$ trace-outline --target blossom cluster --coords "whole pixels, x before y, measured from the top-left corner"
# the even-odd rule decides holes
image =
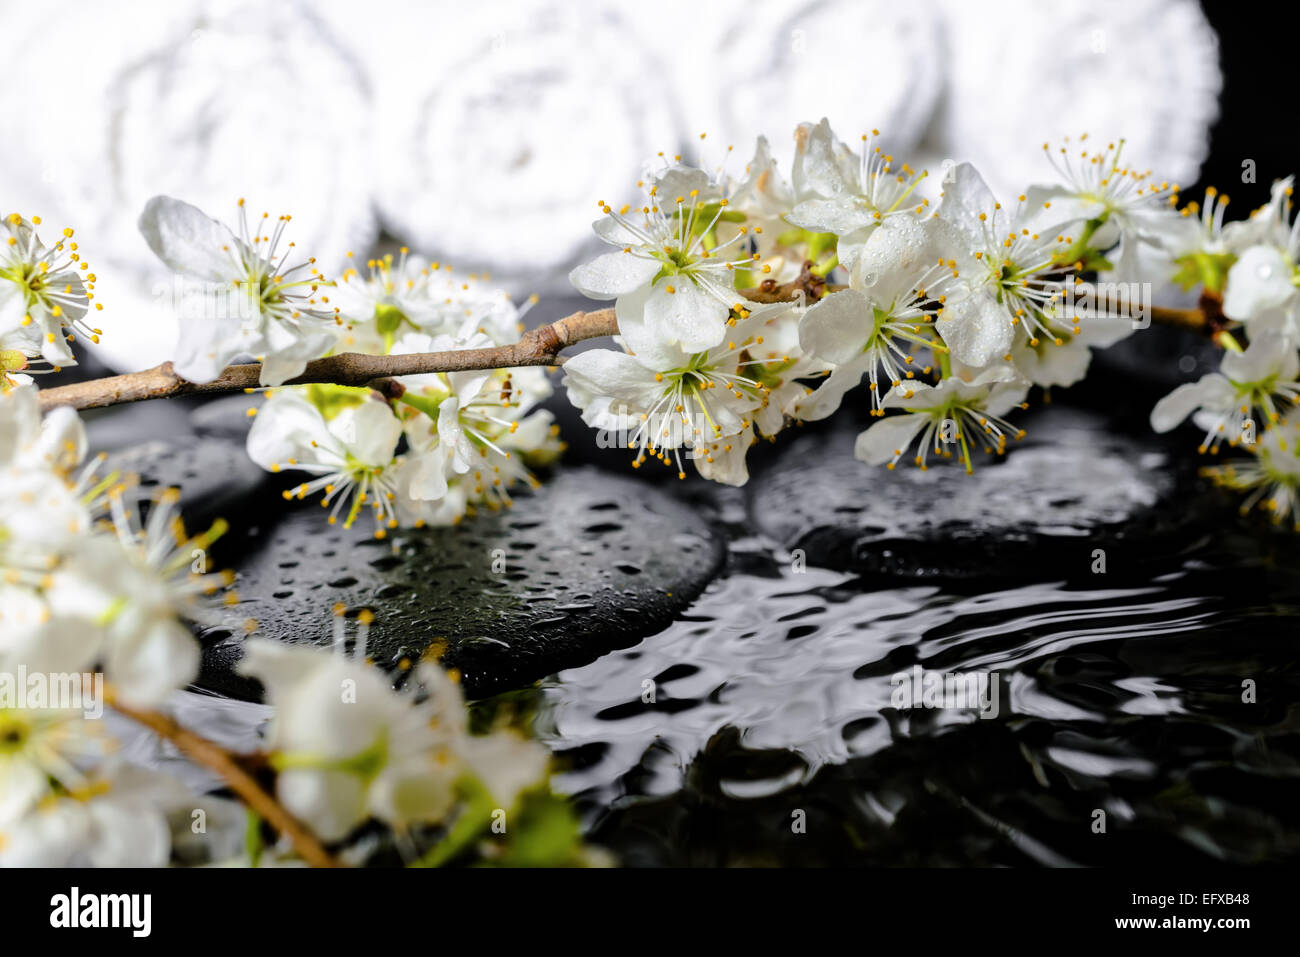
[[[301,374],[310,360],[337,352],[394,355],[488,348],[516,341],[522,329],[523,310],[477,277],[457,277],[449,267],[413,256],[405,249],[347,267],[335,281],[327,279],[309,258],[290,265],[293,244],[284,242],[286,215],[271,228],[269,213],[250,229],[242,200],[237,234],[186,202],[157,196],[141,215],[141,231],[164,263],[199,285],[205,314],[183,324],[177,371],[195,381],[212,381],[236,355],[251,354],[262,360],[261,384],[275,387]],[[259,411],[248,438],[249,455],[266,470],[306,473],[306,479],[284,492],[286,499],[319,495],[331,521],[350,527],[363,513],[371,515],[378,538],[397,526],[451,525],[476,508],[496,509],[511,503],[511,488],[536,482],[531,469],[550,463],[561,449],[549,412],[535,408],[552,390],[540,368],[413,374],[395,378],[393,402],[366,388],[320,385],[275,388]]]
[[[135,477],[104,471],[104,456],[87,459],[87,435],[76,411],[58,406],[42,418],[34,385],[21,382],[0,396],[0,865],[164,865],[170,860],[175,826],[190,825],[188,813],[206,802],[163,772],[130,763],[102,718],[106,702],[128,712],[165,708],[175,693],[197,678],[201,649],[188,623],[203,623],[215,601],[236,602],[229,574],[210,571],[208,556],[225,523],[193,537],[185,532],[175,488],[142,500]],[[323,842],[343,842],[344,853],[363,856],[367,848],[343,841],[369,821],[378,821],[398,837],[413,858],[440,847],[450,823],[514,809],[528,795],[544,794],[549,758],[545,748],[506,727],[471,734],[465,702],[453,674],[426,660],[413,667],[401,690],[366,658],[366,634],[373,616],[364,611],[349,654],[341,608],[336,610],[333,646],[291,647],[251,637],[239,668],[263,684],[276,713],[265,743],[280,803]],[[266,860],[294,860],[289,847],[268,849]],[[489,822],[485,818],[467,831],[473,837]]]
[[[1216,452],[1221,438],[1258,453],[1254,462],[1217,471],[1227,484],[1258,487],[1278,514],[1291,513],[1300,464],[1283,435],[1296,389],[1297,228],[1291,217],[1289,180],[1276,186],[1272,202],[1243,222],[1224,225],[1225,198],[1210,190],[1204,204],[1179,205],[1179,187],[1127,162],[1123,143],[1080,138],[1043,146],[1051,181],[999,200],[970,163],[950,164],[934,179],[885,152],[876,130],[849,146],[824,121],[799,125],[792,168],[782,171],[762,138],[741,174],[664,161],[640,181],[641,199],[617,207],[603,200],[594,233],[614,249],[571,271],[571,283],[588,297],[615,301],[620,348],[587,351],[565,364],[565,386],[589,426],[627,436],[637,464],[656,458],[684,477],[687,458],[704,477],[735,485],[746,482],[745,452],[760,436],[771,438],[790,423],[826,418],[864,381],[873,424],[858,437],[855,455],[873,466],[956,458],[971,472],[975,451],[997,454],[1025,433],[1010,418],[1033,389],[1071,386],[1086,375],[1093,353],[1148,325],[1152,287],[1199,286],[1253,336],[1245,349],[1225,331],[1224,371],[1175,391],[1152,414],[1153,427],[1165,431],[1196,409],[1207,424],[1206,448]],[[1259,419],[1259,442],[1244,423]]]
[[[77,333],[96,343],[102,333],[87,321],[90,312],[102,310],[102,303],[94,302],[96,277],[82,255],[71,228],[64,228],[58,241],[48,247],[37,234],[42,222],[39,216],[28,219],[14,212],[2,221],[0,252],[0,391],[6,392],[16,384],[31,383],[31,373],[55,371],[63,365],[76,365],[71,348]]]
[[[197,675],[200,648],[181,618],[201,615],[201,598],[228,585],[227,577],[194,567],[221,528],[190,538],[177,519],[174,491],[156,497],[142,523],[130,493],[132,481],[113,472],[100,478],[101,458],[86,460],[87,442],[83,425],[74,410],[58,407],[42,419],[34,385],[21,382],[0,396],[0,670],[8,691],[0,705],[0,863],[165,863],[168,844],[166,815],[176,802],[179,787],[159,774],[121,762],[101,724],[64,699],[95,693],[86,683],[108,679],[117,699],[133,707],[154,707]],[[51,693],[52,676],[63,676],[63,698]],[[39,694],[16,675],[42,679]]]
[[[1149,419],[1156,432],[1170,431],[1190,416],[1203,435],[1198,451],[1217,456],[1224,445],[1250,454],[1247,458],[1228,459],[1202,471],[1223,486],[1245,492],[1242,511],[1259,505],[1277,522],[1289,522],[1300,531],[1300,414],[1295,407],[1300,391],[1300,223],[1292,209],[1293,176],[1273,184],[1270,200],[1243,220],[1224,223],[1224,212],[1229,198],[1209,189],[1203,205],[1189,204],[1170,244],[1178,282],[1189,288],[1199,284],[1237,328],[1220,330],[1215,338],[1224,349],[1219,370],[1178,388],[1159,401]]]

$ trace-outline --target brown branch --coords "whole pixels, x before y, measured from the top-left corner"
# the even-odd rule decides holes
[[[560,365],[565,359],[558,353],[568,346],[587,339],[616,335],[618,331],[614,308],[579,312],[525,333],[517,343],[491,348],[402,355],[339,354],[309,362],[304,372],[285,384],[327,383],[372,388],[391,398],[401,395],[402,387],[394,378],[407,375],[530,366]],[[260,389],[260,363],[230,365],[214,381],[194,384],[178,375],[169,361],[150,369],[40,390],[39,397],[43,412],[57,406],[90,409],[171,396],[220,394]],[[763,303],[791,301],[801,295],[810,303],[843,287],[829,285],[809,271],[810,263],[806,263],[798,279],[779,285],[768,279],[755,288],[738,291],[746,300]],[[1221,327],[1203,301],[1201,309],[1182,310],[1153,307],[1151,311],[1154,322],[1215,335]]]
[[[375,355],[344,353],[309,362],[304,373],[285,384],[324,383],[363,387],[373,384],[382,390],[386,379],[405,375],[528,366],[556,365],[563,361],[558,351],[581,340],[617,334],[617,325],[613,308],[590,312],[579,312],[524,334],[518,343],[491,348],[402,355]],[[176,374],[169,361],[154,368],[42,390],[39,395],[42,411],[61,405],[89,409],[170,396],[229,393],[259,389],[260,363],[239,364],[227,367],[217,379],[207,383],[193,383]]]
[[[1209,329],[1210,321],[1201,309],[1180,309],[1151,306],[1151,321],[1164,325],[1199,332],[1205,332]]]
[[[306,863],[314,867],[338,867],[342,866],[313,835],[245,770],[232,754],[213,742],[185,728],[169,716],[159,712],[133,708],[118,701],[112,690],[105,688],[106,701],[117,711],[171,742],[198,764],[208,768],[220,776],[244,803],[280,832],[288,837],[293,847]]]

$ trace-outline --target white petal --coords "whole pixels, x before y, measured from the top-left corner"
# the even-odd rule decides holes
[[[737,434],[714,440],[707,447],[707,456],[698,452],[693,460],[697,470],[702,476],[710,480],[734,487],[744,486],[749,478],[746,460],[748,449],[755,442],[752,427]],[[713,461],[707,461],[711,457]]]
[[[310,826],[319,837],[327,841],[337,840],[343,837],[366,817],[366,790],[359,776],[344,772],[309,769],[290,768],[281,772],[277,779],[277,794],[287,809]]]
[[[1297,292],[1291,282],[1291,268],[1278,250],[1269,246],[1254,246],[1244,251],[1229,271],[1223,304],[1224,314],[1240,321],[1249,321],[1265,311],[1281,305]]]
[[[1211,373],[1195,383],[1184,383],[1157,402],[1150,415],[1150,422],[1154,431],[1162,433],[1170,431],[1176,427],[1197,409],[1207,405],[1220,406],[1225,398],[1230,401],[1234,391],[1226,378],[1216,373]]]
[[[242,319],[237,315],[228,315],[221,318],[189,319],[178,322],[178,337],[173,364],[175,371],[189,381],[201,383],[215,380],[232,360],[241,354],[252,354],[261,351],[262,337],[244,332]]]
[[[726,333],[726,320],[730,313],[729,307],[712,296],[687,276],[664,277],[654,283],[646,299],[643,314],[646,322],[661,335],[666,343],[677,343],[686,353],[702,352],[722,342]]]
[[[828,199],[814,198],[798,203],[785,217],[788,222],[814,232],[828,232],[843,236],[878,224],[874,212],[861,205],[852,197]]]
[[[0,278],[0,336],[21,329],[22,320],[27,313],[26,296],[15,281]]]
[[[613,216],[604,216],[592,224],[593,231],[602,239],[611,244],[623,247],[640,245],[643,239]]]
[[[354,458],[365,465],[375,467],[391,465],[403,426],[386,401],[368,400],[359,405],[347,408],[338,413],[328,424],[330,432],[341,441]]]
[[[308,359],[280,358],[268,355],[264,359],[261,367],[258,384],[268,387],[279,386],[303,373],[308,363]]]
[[[125,638],[118,638],[110,643],[106,668],[108,680],[112,681],[123,701],[137,707],[156,707],[174,692],[193,681],[198,672],[200,653],[197,641],[188,629],[174,620],[159,620]]]
[[[570,358],[563,367],[566,379],[575,379],[580,388],[594,395],[611,397],[629,405],[634,410],[639,411],[646,407],[647,398],[657,390],[654,373],[639,362],[637,358],[622,352],[604,349],[591,349]]]
[[[87,449],[87,440],[84,425],[76,411],[70,407],[60,406],[50,411],[44,419],[36,451],[41,461],[54,468],[71,469],[84,459]]]
[[[88,842],[87,850],[92,867],[146,867],[157,868],[166,866],[170,855],[171,837],[167,821],[162,813],[134,802],[122,802],[109,798],[89,801],[86,809],[94,829],[94,839]]]
[[[834,293],[815,303],[799,321],[799,343],[804,352],[816,358],[838,364],[849,362],[859,356],[874,324],[872,303],[866,294],[856,289],[846,289]]]
[[[238,242],[230,230],[191,204],[165,196],[155,196],[147,202],[139,220],[139,228],[150,248],[172,270],[206,281],[222,282],[239,277],[242,271],[235,262]]]
[[[970,237],[982,237],[986,226],[996,229],[995,225],[979,218],[981,213],[994,219],[996,200],[983,178],[972,164],[963,162],[951,168],[943,182],[943,197],[939,207],[939,216]]]
[[[466,739],[464,751],[466,760],[482,783],[503,808],[510,809],[517,801],[521,793],[544,780],[551,756],[546,748],[511,731],[504,730],[483,736],[473,736]]]
[[[1011,344],[1014,328],[1005,308],[990,295],[981,290],[968,296],[948,303],[936,323],[936,328],[955,359],[967,365],[981,367],[1006,354]]]
[[[298,393],[284,392],[273,395],[260,408],[247,437],[247,451],[251,459],[265,470],[276,466],[285,467],[289,459],[320,460],[319,449],[313,449],[312,444],[326,438],[328,433],[322,415],[315,405]]]
[[[574,268],[569,275],[572,285],[580,292],[592,299],[612,299],[631,292],[650,282],[663,266],[659,261],[628,252],[618,251],[603,254],[592,261]]]
[[[412,498],[421,501],[435,501],[442,498],[447,494],[448,488],[446,469],[446,453],[445,446],[440,446],[413,458],[408,458],[408,471],[410,476],[408,492]]]
[[[855,185],[855,177],[851,175],[857,166],[849,149],[840,142],[831,129],[828,119],[824,118],[815,125],[804,123],[796,129],[796,155],[792,169],[795,194],[800,201],[815,197],[829,198],[850,193]]]
[[[627,295],[619,297],[615,308],[620,337],[625,348],[634,355],[644,367],[657,371],[666,371],[684,366],[690,355],[673,338],[673,331],[661,324],[651,322],[646,313],[646,306],[652,291],[648,286]]]
[[[1232,381],[1244,383],[1258,382],[1276,374],[1283,366],[1289,356],[1295,356],[1296,349],[1287,336],[1277,329],[1271,329],[1253,338],[1247,349],[1241,353],[1226,352],[1220,364],[1221,373]]]
[[[893,461],[911,442],[927,421],[924,415],[917,414],[887,415],[859,435],[855,443],[855,457],[871,465],[880,465]]]
[[[865,356],[860,356],[856,361],[837,366],[821,383],[812,394],[798,400],[793,409],[793,415],[808,422],[823,419],[832,414],[839,408],[846,393],[857,386],[868,371],[872,360]]]

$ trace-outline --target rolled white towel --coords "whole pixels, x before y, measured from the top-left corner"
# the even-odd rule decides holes
[[[511,16],[503,17],[490,4],[480,17],[462,15],[452,26],[456,42],[431,38],[430,52],[416,63],[396,68],[401,85],[386,80],[378,98],[384,112],[377,131],[377,154],[382,170],[376,195],[386,230],[424,254],[472,270],[489,269],[497,280],[540,291],[562,287],[567,270],[591,242],[590,222],[598,215],[597,201],[633,195],[636,175],[647,154],[675,150],[682,141],[675,108],[653,53],[613,10],[550,3],[506,6]]]
[[[303,2],[280,0],[276,4],[147,0],[133,7],[130,29],[123,29],[121,10],[86,0],[71,0],[62,7],[57,37],[30,26],[9,67],[30,73],[43,88],[42,97],[17,97],[25,136],[10,140],[7,176],[23,183],[37,214],[75,227],[98,272],[104,334],[98,352],[118,368],[138,368],[169,358],[176,342],[167,275],[135,228],[145,201],[160,192],[173,194],[222,215],[243,195],[254,208],[293,213],[298,252],[315,256],[328,275],[340,267],[349,248],[367,249],[377,233],[369,195],[369,92],[359,62]]]
[[[881,131],[880,143],[908,163],[933,114],[944,80],[940,26],[932,0],[898,3],[891,0],[815,0],[795,5],[777,0],[746,3],[717,51],[718,73],[726,82],[717,86],[725,137],[738,144],[751,142],[758,133],[768,136],[777,160],[786,166],[794,153],[793,133],[798,123],[828,117],[833,128],[849,143],[876,128]]]
[[[1053,182],[1055,174],[1042,155],[1042,143],[1087,132],[1103,141],[1125,137],[1124,158],[1140,170],[1149,168],[1159,177],[1186,185],[1195,179],[1208,151],[1208,130],[1218,114],[1217,98],[1222,85],[1217,37],[1194,0],[1063,0],[1049,5],[1023,0],[987,0],[978,4],[955,0],[943,0],[948,78],[945,100],[929,139],[934,151],[958,161],[973,161],[999,195],[1013,194],[1033,182]]]

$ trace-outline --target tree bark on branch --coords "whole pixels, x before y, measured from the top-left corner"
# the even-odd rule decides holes
[[[358,387],[371,387],[391,398],[400,395],[403,387],[395,379],[408,375],[532,366],[558,366],[565,360],[559,351],[582,340],[617,335],[618,327],[614,308],[577,313],[526,332],[517,343],[491,348],[386,356],[344,352],[309,362],[304,372],[284,384],[326,383]],[[81,410],[180,395],[206,395],[256,391],[260,386],[261,363],[229,365],[214,381],[194,384],[175,373],[170,361],[149,369],[41,390],[38,397],[43,411],[62,405]],[[738,294],[752,302],[813,301],[836,289],[808,272],[807,265],[802,276],[781,286],[769,279],[754,289],[740,290]],[[1213,324],[1202,309],[1178,310],[1153,307],[1152,318],[1159,323],[1203,331]]]

